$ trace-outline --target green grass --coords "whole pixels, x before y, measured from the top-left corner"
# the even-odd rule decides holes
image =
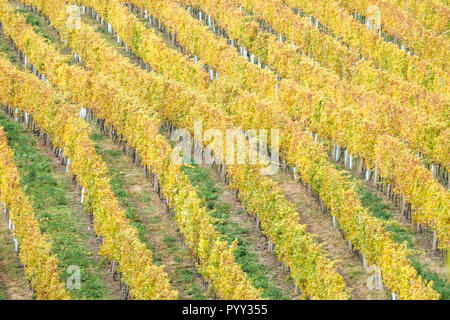
[[[444,279],[436,273],[430,270],[427,266],[420,262],[414,257],[410,257],[411,263],[418,273],[424,279],[428,281],[433,281],[433,289],[441,295],[440,300],[450,300],[450,284],[448,280]]]
[[[389,212],[390,206],[384,203],[382,199],[380,198],[367,187],[361,184],[360,184],[358,188],[358,194],[363,206],[369,209],[370,214],[379,219],[390,223],[386,225],[386,231],[391,234],[395,242],[399,244],[406,242],[408,248],[415,248],[414,231],[410,228],[405,227],[400,225],[393,220],[393,214],[390,210]]]
[[[398,224],[393,221],[393,213],[386,210],[390,208],[390,206],[384,203],[382,199],[380,198],[361,182],[356,180],[358,187],[357,191],[362,204],[369,210],[370,214],[378,218],[387,222],[386,231],[390,233],[394,240],[399,244],[406,242],[409,249],[414,249],[415,245],[414,236],[415,232],[411,228],[407,228]],[[433,289],[441,295],[441,299],[446,300],[450,300],[450,286],[448,281],[429,269],[426,265],[418,261],[418,257],[412,255],[408,257],[410,260],[412,265],[421,277],[428,281],[433,281]],[[338,170],[342,171],[346,170],[342,166],[336,165]],[[349,179],[355,181],[352,175],[348,174],[347,175]]]
[[[91,258],[91,253],[85,245],[89,240],[89,235],[84,230],[85,226],[79,224],[78,212],[68,205],[68,188],[66,180],[61,177],[57,177],[53,171],[49,158],[40,154],[36,147],[36,140],[30,137],[20,125],[7,119],[4,114],[0,114],[0,123],[7,133],[9,144],[15,153],[15,161],[21,176],[21,185],[34,207],[36,219],[40,222],[41,232],[50,235],[52,243],[52,252],[60,259],[59,269],[61,273],[61,281],[65,284],[69,275],[66,271],[69,266],[74,265],[79,266],[81,271],[81,289],[75,289],[70,291],[72,298],[85,299],[104,299],[107,294],[106,290],[98,275],[99,269],[104,267],[103,264]]]
[[[401,244],[406,241],[407,243],[407,247],[410,248],[414,248],[415,244],[414,243],[414,237],[413,239],[414,231],[412,230],[395,224],[391,224],[386,226],[386,231],[390,233],[396,243]]]
[[[239,263],[243,271],[247,273],[255,287],[262,288],[264,298],[281,300],[287,299],[282,290],[269,281],[267,275],[270,271],[267,266],[259,263],[256,253],[251,251],[249,241],[246,239],[249,231],[240,227],[237,223],[230,221],[230,215],[235,214],[245,214],[242,212],[231,213],[229,205],[218,198],[223,191],[215,186],[213,181],[207,171],[199,166],[195,165],[192,167],[183,167],[183,171],[187,174],[192,184],[197,188],[199,196],[204,202],[214,220],[215,227],[221,235],[223,240],[227,241],[230,245],[236,238],[238,242],[238,246],[234,253],[237,263]]]
[[[401,244],[406,240],[409,249],[414,247],[413,231],[410,229],[391,222],[393,222],[393,213],[388,209],[392,208],[387,204],[366,186],[364,185],[362,181],[355,179],[342,165],[335,164],[335,167],[340,171],[351,181],[356,183],[358,198],[360,199],[363,206],[368,209],[371,215],[383,221],[387,222],[386,230],[391,234],[395,242]]]
[[[105,25],[101,26],[101,25],[96,28],[96,32],[102,33],[102,34],[106,35],[110,35],[110,32],[109,34],[107,27]]]
[[[130,193],[125,190],[123,178],[124,173],[118,170],[109,164],[108,175],[110,179],[110,183],[113,191],[121,206],[125,211],[126,216],[129,220],[131,225],[135,227],[138,231],[138,237],[141,242],[145,243],[148,248],[152,249],[145,237],[146,228],[140,219],[136,215],[138,209],[137,208]],[[102,156],[107,163],[116,163],[120,161],[121,152],[114,150],[103,150],[98,143],[106,137],[100,134],[91,134],[91,138],[95,143],[96,141],[95,148],[98,154]]]
[[[181,268],[177,266],[175,270],[175,272],[178,276],[179,280],[179,282],[183,284],[183,288],[186,293],[187,294],[194,300],[203,300],[205,299],[203,295],[201,290],[195,285],[193,285],[195,274],[190,270],[185,268]]]
[[[18,62],[18,58],[17,56],[6,39],[2,34],[0,37],[0,53],[5,57],[12,63],[21,70],[23,70],[24,66],[20,63]]]
[[[136,201],[144,205],[140,209],[142,214],[153,214],[155,209],[151,204],[151,196],[147,190],[143,190],[138,194],[134,196],[124,189],[124,181],[123,176],[125,173],[118,170],[124,164],[121,164],[121,152],[116,150],[110,150],[102,147],[98,144],[104,139],[108,139],[104,135],[93,133],[90,138],[96,142],[95,147],[97,151],[108,165],[112,188],[122,207],[126,210],[126,214],[131,224],[137,228],[139,232],[139,238],[153,253],[153,260],[156,264],[161,265],[162,261],[161,251],[154,247],[154,245],[145,237],[146,227],[136,214],[138,209],[136,205]],[[190,270],[184,267],[177,267],[175,271],[177,276],[176,279],[171,279],[171,281],[176,281],[181,284],[185,292],[191,298],[197,300],[201,300],[205,299],[201,291],[194,282],[194,273]],[[182,263],[186,257],[182,258],[184,252],[178,247],[174,236],[166,235],[162,239],[167,247],[169,253],[177,263]],[[148,222],[152,224],[157,224],[162,221],[161,217],[157,216],[148,217]]]
[[[45,27],[41,22],[40,18],[36,15],[24,9],[16,9],[15,12],[24,15],[26,19],[26,23],[34,27],[35,32],[46,39],[53,43],[57,43],[57,42],[48,32]]]
[[[389,209],[389,205],[383,203],[383,200],[373,193],[365,186],[360,186],[358,193],[360,198],[363,205],[369,209],[372,215],[379,219],[384,220],[388,220],[392,218],[393,214],[386,209]]]
[[[2,291],[5,290],[3,283],[0,281],[0,300],[5,300],[5,296],[4,298]]]

